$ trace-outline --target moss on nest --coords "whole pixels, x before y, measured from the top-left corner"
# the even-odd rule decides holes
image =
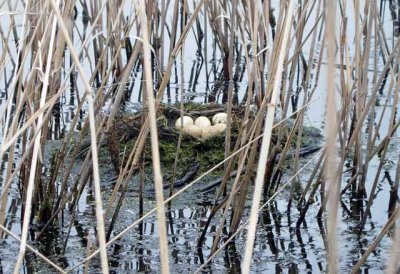
[[[179,153],[179,159],[177,172],[178,176],[186,172],[196,161],[200,166],[200,172],[206,171],[220,162],[224,159],[225,147],[225,135],[216,136],[205,140],[199,140],[183,133],[181,145]],[[176,119],[180,117],[179,105],[162,105],[158,111],[158,116],[157,120],[158,130],[159,149],[161,158],[161,165],[164,175],[167,177],[172,174],[175,158],[179,133],[174,127]],[[129,151],[135,142],[142,123],[137,115],[133,120],[125,119],[117,128],[122,131],[121,135],[130,135],[129,139],[122,140],[120,143],[121,151],[124,146]],[[191,102],[185,104],[185,114],[195,118],[201,116],[205,116],[211,120],[213,115],[219,112],[225,112],[224,106],[213,104],[199,104]],[[239,131],[242,122],[241,118],[243,109],[234,108],[232,114],[231,138],[233,147],[238,137]],[[303,131],[302,146],[307,146],[313,143],[321,137],[320,130],[313,128],[305,127]],[[146,161],[151,161],[151,149],[150,140],[148,140],[145,149],[144,156]],[[289,129],[293,126],[293,122],[289,121],[285,127],[278,130],[287,130],[289,135]],[[276,143],[276,136],[274,133],[271,140]],[[293,145],[296,145],[296,138],[292,138]],[[286,141],[285,135],[282,141],[282,147]],[[218,170],[222,171],[223,165]]]
[[[220,162],[224,159],[225,143],[225,135],[217,136],[204,140],[199,140],[183,133],[179,156],[178,168],[177,173],[182,174],[191,167],[194,162],[200,163],[200,172],[204,172]],[[159,109],[157,121],[158,129],[158,136],[161,165],[164,175],[168,177],[172,173],[177,147],[177,143],[179,135],[179,131],[174,128],[175,121],[180,116],[179,105],[163,106]],[[196,118],[202,115],[207,116],[210,120],[215,113],[224,111],[224,107],[216,104],[209,104],[185,103],[185,113]],[[231,134],[232,140],[236,140],[241,122],[237,115],[233,114],[233,120]],[[121,152],[125,148],[129,151],[133,146],[137,138],[137,133],[133,138],[120,142],[120,148]],[[144,156],[146,161],[152,161],[150,140],[148,140],[145,147]],[[130,131],[129,126],[133,126],[131,122],[128,122],[124,125],[120,126],[123,131]],[[138,123],[135,132],[140,129],[141,123]],[[220,171],[223,171],[221,166]]]
[[[183,173],[191,167],[194,162],[200,163],[200,172],[205,171],[220,162],[224,159],[224,146],[225,136],[218,136],[202,141],[198,140],[187,135],[183,135],[179,153],[178,174]],[[160,159],[163,172],[166,176],[170,175],[175,161],[175,157],[177,149],[177,142],[166,139],[159,138],[159,143]],[[146,160],[151,161],[151,148],[150,143],[147,143],[144,155]]]

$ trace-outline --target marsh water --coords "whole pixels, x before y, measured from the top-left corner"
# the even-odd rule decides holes
[[[288,209],[291,182],[285,189],[263,208],[260,213],[253,255],[252,273],[318,273],[327,271],[325,216],[318,220],[317,215],[321,205],[321,193],[317,191],[304,223],[298,228],[299,211],[294,204]],[[219,172],[207,176],[173,201],[167,209],[167,222],[170,266],[172,273],[191,273],[204,263],[210,254],[213,239],[219,223],[218,217],[214,218],[202,249],[197,247],[197,240],[210,212],[215,196],[214,192],[202,193],[200,188],[214,179],[222,177]],[[395,176],[396,160],[388,160],[379,179],[378,190],[363,232],[358,231],[365,208],[365,200],[357,200],[344,193],[340,202],[337,234],[340,272],[347,273],[359,259],[382,229],[388,218],[387,210],[390,192],[390,185]],[[73,267],[86,257],[88,246],[95,246],[94,224],[96,223],[93,186],[89,185],[83,190],[72,226],[70,228],[71,213],[66,209],[57,224],[37,242],[30,242],[44,255],[65,268]],[[198,49],[194,35],[190,34],[185,46],[184,68],[184,86],[180,84],[179,61],[163,99],[165,103],[174,103],[180,100],[179,95],[182,88],[187,102],[209,103],[210,93],[214,94],[218,103],[222,103],[222,87],[228,83],[218,81],[222,64],[211,40],[208,50],[208,59],[204,58],[203,48]],[[159,273],[160,258],[156,219],[154,213],[127,233],[108,248],[110,270],[115,273]],[[247,230],[243,230],[214,260],[203,269],[203,273],[240,273]],[[73,116],[77,102],[74,94],[68,91],[63,97],[60,115],[55,116],[44,158],[49,158],[59,145]],[[137,174],[130,181],[114,230],[114,236],[139,218],[139,198],[138,191],[140,178]],[[317,98],[306,113],[305,125],[319,128],[324,135],[325,99],[325,76],[309,84],[318,86]],[[389,232],[362,267],[361,273],[378,273],[383,271],[391,251],[392,240]],[[13,184],[8,205],[6,227],[17,235],[21,234],[21,200],[17,184]],[[19,250],[19,243],[8,236],[0,240],[0,273],[11,273]],[[113,188],[114,176],[111,160],[105,151],[101,151],[101,175],[103,202],[107,202]],[[142,79],[142,70],[135,70],[131,76],[130,96],[123,106],[125,113],[136,113],[141,106],[139,93],[140,85],[133,83]],[[23,273],[54,273],[53,269],[32,253],[27,252]],[[235,85],[237,99],[240,103],[247,87],[247,72],[244,63],[242,75]],[[379,161],[379,155],[372,158],[367,179],[367,192],[369,193]],[[389,148],[388,159],[398,159],[400,140],[396,134]],[[144,214],[156,206],[154,193],[147,190],[144,201]],[[299,192],[307,181],[313,168],[311,164],[300,175],[296,184]],[[77,4],[76,31],[85,32],[84,14]],[[99,257],[95,257],[89,264],[89,273],[101,273]],[[384,25],[391,34],[392,24],[387,6],[382,12]],[[286,182],[293,174],[291,160],[287,160],[285,173],[282,182]],[[0,86],[0,110],[4,105],[8,92],[6,86]],[[0,191],[4,183],[6,163],[0,163]],[[79,159],[75,164],[70,181],[71,185],[78,175],[80,163]],[[153,183],[150,170],[145,179],[146,188],[152,188]],[[349,181],[352,175],[348,172],[343,174],[342,185]],[[83,273],[84,266],[80,265],[71,272]],[[376,105],[375,110],[378,118],[383,106]],[[301,165],[310,160],[314,154],[301,159]],[[44,165],[43,177],[48,173],[49,162]],[[249,201],[243,222],[247,220],[250,205]],[[326,75],[324,64],[321,69],[321,75]],[[394,40],[392,36],[387,38],[390,45]],[[378,100],[385,101],[384,92]],[[387,131],[388,123],[380,129]],[[226,239],[230,231],[223,231]],[[322,145],[324,140],[314,140]],[[366,128],[363,138],[367,139]]]

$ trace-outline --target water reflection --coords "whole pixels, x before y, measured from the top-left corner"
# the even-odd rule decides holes
[[[318,219],[318,207],[312,207],[299,227],[295,223],[300,214],[287,205],[287,193],[282,194],[261,212],[260,224],[255,245],[253,271],[263,273],[287,273],[322,272],[326,270],[325,252],[327,248],[325,226],[322,215]],[[203,197],[197,193],[189,193],[173,204],[167,213],[168,237],[170,248],[170,258],[174,273],[193,271],[207,260],[219,224],[215,222],[211,223],[202,248],[195,247],[201,230],[210,214],[213,199],[212,195]],[[94,249],[96,244],[94,229],[94,215],[93,197],[90,186],[84,189],[81,198],[72,202],[80,205],[73,212],[61,212],[59,230],[56,226],[46,232],[39,242],[34,242],[38,228],[32,226],[30,237],[33,243],[41,252],[65,267],[71,266],[85,256],[88,246]],[[169,103],[180,101],[180,91],[184,90],[184,100],[225,103],[228,87],[227,70],[221,60],[216,54],[217,41],[213,41],[211,52],[214,60],[205,60],[202,52],[210,50],[198,44],[189,44],[187,48],[187,56],[195,56],[185,61],[184,79],[180,79],[179,64],[174,67],[172,79],[167,88],[165,101]],[[159,259],[156,221],[153,217],[140,224],[124,238],[111,245],[109,249],[111,267],[113,272],[118,273],[122,271],[158,272]],[[378,218],[367,222],[367,231],[360,235],[359,224],[365,212],[365,193],[358,195],[357,184],[351,184],[352,178],[345,178],[352,188],[352,195],[344,196],[341,205],[342,222],[338,232],[342,244],[340,258],[347,263],[341,269],[348,270],[361,256],[386,219],[372,211],[369,215]],[[82,89],[75,72],[69,78],[69,87],[52,109],[47,138],[54,140],[63,139],[72,120],[79,115],[76,131],[81,129],[86,108],[77,113],[76,107],[80,101]],[[204,272],[220,272],[241,273],[240,266],[243,254],[245,233],[241,233],[210,265],[205,268]],[[20,234],[21,206],[25,178],[20,178],[19,182],[13,185],[7,202],[5,226],[16,233]],[[138,64],[132,71],[125,89],[125,99],[122,104],[123,109],[129,108],[129,103],[135,104],[142,101],[142,72]],[[234,103],[243,101],[243,91],[247,86],[247,73],[244,59],[238,54],[233,84]],[[71,34],[76,36],[81,33],[86,36],[86,31],[90,23],[86,8],[76,5],[74,17],[77,29]],[[6,155],[0,163],[0,189],[4,189],[6,174],[16,169],[15,161],[7,167],[8,158],[20,160],[18,153]],[[15,252],[10,254],[4,244],[12,246],[7,235],[1,244],[0,255],[0,273],[3,272],[3,266],[12,264]],[[377,249],[372,255],[371,263],[366,264],[363,269],[365,274],[370,268],[375,270],[381,268],[385,255],[382,249]],[[0,88],[0,112],[9,96],[8,91],[13,70],[5,70],[5,81]],[[43,271],[44,264],[33,254],[28,253],[26,257],[26,272]],[[122,214],[114,234],[135,220],[145,212],[142,207],[137,215]],[[376,195],[383,195],[389,191],[385,185],[393,185],[393,174],[385,170],[384,180],[388,184],[381,184]],[[138,203],[133,195],[126,200],[121,211],[130,210],[135,212]],[[291,102],[296,103],[304,90],[299,81]],[[115,93],[118,79],[114,78],[107,86],[110,94]],[[90,272],[97,272],[99,268],[99,258],[90,262]],[[98,87],[103,79],[101,73],[96,73],[93,85]],[[132,46],[127,37],[126,56],[127,60],[132,53]],[[323,201],[325,197],[323,190],[310,199]],[[392,206],[398,200],[397,193],[391,193],[390,197]],[[223,241],[231,233],[226,225],[223,230]],[[49,167],[44,164],[42,172],[44,178],[49,172]],[[26,176],[29,172],[24,164],[20,176]],[[155,205],[147,200],[138,204],[147,203],[146,210]],[[69,68],[70,64],[62,68],[63,78]],[[19,139],[16,145],[17,150],[25,144]],[[96,52],[94,63],[97,64],[99,57]],[[160,84],[155,71],[156,86]],[[15,111],[16,106],[12,105],[11,113]],[[7,266],[4,272],[10,272]]]

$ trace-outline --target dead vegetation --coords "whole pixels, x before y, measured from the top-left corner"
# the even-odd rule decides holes
[[[316,196],[322,198],[317,219],[322,224],[326,243],[328,272],[340,272],[336,235],[339,209],[352,218],[358,218],[360,236],[372,215],[371,211],[381,183],[389,184],[388,218],[377,237],[354,265],[353,272],[357,272],[388,231],[392,230],[398,217],[398,188],[400,173],[400,160],[391,158],[391,147],[398,147],[399,54],[398,5],[396,1],[292,1],[207,1],[126,1],[122,0],[94,1],[27,0],[23,1],[0,1],[1,18],[0,87],[2,92],[0,104],[1,130],[0,162],[2,173],[0,184],[0,237],[13,237],[20,246],[13,273],[20,273],[27,249],[62,273],[88,268],[92,259],[100,253],[102,272],[109,273],[108,248],[156,211],[161,273],[169,273],[170,265],[165,212],[173,200],[216,169],[223,170],[210,213],[198,233],[197,248],[202,248],[212,222],[220,223],[214,234],[210,257],[201,261],[196,272],[200,271],[243,230],[247,231],[241,271],[249,274],[259,213],[284,190],[289,191],[288,210],[298,208],[297,230],[301,230]],[[211,164],[181,189],[170,188],[168,195],[163,193],[161,132],[160,117],[166,113],[163,104],[176,104],[167,114],[175,118],[193,112],[187,102],[196,101],[199,95],[203,103],[218,103],[228,115],[226,133],[222,143],[222,161]],[[63,235],[64,253],[76,214],[81,193],[93,184],[96,233],[86,236],[94,238],[95,251],[87,241],[87,255],[74,265],[58,265],[39,252],[37,244],[50,231],[61,225],[68,227],[68,235]],[[140,203],[136,209],[141,217],[123,230],[114,231],[129,183],[133,177],[143,175],[146,166],[152,166],[156,201],[156,208],[143,213],[143,180],[139,188]],[[307,138],[307,121],[317,107],[322,109],[325,135],[324,147],[302,166],[301,162],[303,138]],[[99,169],[99,151],[104,144],[108,146],[117,177],[111,193],[105,201]],[[129,145],[121,141],[127,134],[122,114],[131,101],[141,103],[143,109],[135,119],[135,137]],[[184,147],[182,132],[173,132],[175,152],[170,170],[171,182],[177,180]],[[394,237],[392,258],[388,258],[387,271],[394,274],[398,269],[396,258],[400,243],[397,229]],[[20,212],[21,227],[18,235],[8,226],[13,209]],[[57,153],[49,155],[45,150],[51,139],[61,140]],[[299,175],[306,167],[311,169],[308,180],[302,182]],[[287,154],[293,162],[289,171],[283,164]],[[196,57],[189,74],[185,58],[192,58]],[[390,11],[393,32],[384,20]],[[354,217],[347,207],[357,208],[358,215]],[[18,194],[19,206],[15,207],[15,189]],[[73,169],[80,160],[78,173]],[[34,227],[34,238],[28,237]],[[81,152],[86,143],[90,148]],[[252,202],[250,212],[245,207]],[[69,223],[63,223],[67,213]],[[392,163],[390,171],[385,168]]]

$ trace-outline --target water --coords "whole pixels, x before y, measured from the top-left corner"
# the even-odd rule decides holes
[[[295,206],[288,210],[288,202],[291,187],[287,187],[261,212],[257,232],[253,255],[252,273],[314,273],[325,272],[327,268],[326,255],[326,232],[325,215],[320,221],[316,217],[322,202],[319,190],[315,195],[313,204],[308,211],[306,221],[298,229],[296,225],[300,213]],[[202,249],[196,247],[198,238],[211,211],[214,193],[199,194],[199,188],[219,175],[204,178],[187,192],[177,198],[167,212],[167,220],[170,266],[172,273],[186,273],[193,272],[206,261],[211,251],[212,242],[219,222],[219,215],[214,219]],[[387,221],[387,205],[389,198],[390,184],[382,171],[379,181],[378,191],[371,210],[371,218],[367,220],[364,232],[360,234],[358,229],[364,210],[347,194],[343,195],[339,213],[337,235],[339,254],[339,271],[345,273],[350,270],[366,250]],[[38,242],[31,242],[38,250],[55,262],[65,268],[73,267],[85,257],[89,238],[93,244],[95,217],[93,186],[88,186],[84,190],[78,204],[76,219],[72,224],[69,239],[64,251],[64,243],[69,230],[71,215],[66,209],[63,213],[63,219]],[[144,272],[148,273],[159,272],[159,255],[156,218],[153,214],[141,224],[132,229],[119,240],[108,248],[108,252],[111,272],[119,273]],[[209,60],[202,60],[197,52],[194,34],[190,33],[185,48],[185,72],[184,86],[180,86],[180,81],[172,81],[179,78],[180,65],[177,61],[177,75],[173,73],[171,85],[167,88],[171,95],[165,94],[163,101],[172,103],[179,101],[181,88],[185,93],[185,100],[199,102],[207,102],[209,93],[219,84],[218,73],[222,66],[218,57],[212,61],[213,51],[211,46],[207,48]],[[229,247],[225,249],[205,268],[204,273],[240,273],[240,267],[244,254],[246,231],[244,230]],[[130,182],[112,237],[139,218],[138,176],[134,176]],[[53,118],[52,129],[48,139],[55,140],[62,139],[73,117],[78,114],[74,112],[77,104],[76,95],[72,89],[63,95],[60,116]],[[312,104],[306,115],[306,123],[323,129],[325,113],[325,68],[323,64],[319,80],[313,75],[310,85],[318,84],[317,101]],[[362,268],[362,273],[373,273],[382,272],[389,256],[392,242],[391,233],[384,237],[377,249],[371,254]],[[17,184],[12,184],[7,205],[6,227],[18,236],[21,232],[21,201]],[[12,272],[20,244],[10,237],[0,240],[0,272],[8,273]],[[106,204],[111,194],[113,183],[108,183],[113,176],[111,160],[103,155],[101,169],[103,200]],[[29,251],[26,257],[24,272],[51,273],[55,271]],[[386,163],[387,175],[394,181],[396,164],[398,157],[399,138],[397,134],[390,145],[388,159],[393,159],[394,164]],[[129,100],[123,107],[125,111],[135,113],[141,107],[138,103],[140,85],[134,85]],[[371,161],[367,177],[367,193],[369,193],[380,159],[376,155]],[[242,81],[235,84],[235,88],[240,102],[247,87],[247,71],[245,68]],[[155,207],[153,195],[148,193],[144,202],[144,213]],[[1,83],[0,90],[0,113],[4,109],[7,87]],[[89,273],[100,273],[100,261],[97,257],[91,261]],[[78,4],[77,31],[84,32],[82,9]],[[3,186],[7,165],[3,161],[0,165],[0,190]],[[391,23],[387,10],[383,22],[385,31],[391,34]],[[69,184],[73,183],[79,172],[80,161],[76,161]],[[310,166],[299,178],[303,188],[312,169]],[[382,136],[386,135],[389,117],[385,116],[382,129]],[[131,74],[131,80],[141,81],[141,70]],[[342,187],[346,184],[352,175],[348,172],[343,174]],[[216,66],[210,77],[206,77],[205,61],[209,68]],[[153,184],[150,171],[145,182],[148,188]],[[293,174],[289,168],[284,176],[283,183]],[[383,110],[383,105],[376,107],[377,117]],[[83,266],[78,266],[73,272],[83,273]],[[217,101],[221,103],[222,98],[221,92],[217,92]],[[243,221],[247,219],[249,208],[248,204]],[[86,60],[84,65],[90,75],[89,65]],[[354,29],[349,27],[349,38]],[[303,165],[312,155],[302,160]],[[224,231],[224,240],[229,231]],[[393,37],[389,37],[387,41],[392,42]],[[83,90],[80,83],[77,90]],[[379,99],[384,102],[384,95]],[[366,133],[363,140],[366,144]],[[277,3],[273,2],[273,6],[277,7]],[[8,76],[12,73],[8,68]],[[81,115],[85,117],[85,109]],[[16,159],[21,156],[17,152]],[[105,113],[110,109],[104,108]],[[45,168],[49,168],[47,161]]]

